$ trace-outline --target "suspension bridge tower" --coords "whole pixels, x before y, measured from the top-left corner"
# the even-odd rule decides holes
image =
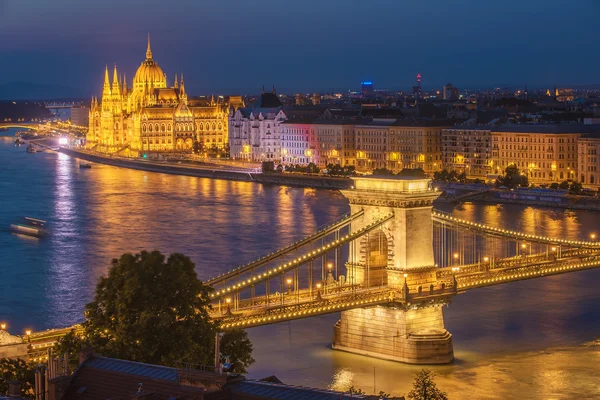
[[[349,200],[352,215],[363,209],[365,216],[352,222],[351,230],[356,231],[374,220],[393,213],[394,217],[377,229],[350,244],[347,268],[347,283],[367,287],[387,287],[400,293],[400,298],[390,299],[389,305],[354,309],[342,312],[341,317],[334,327],[333,348],[349,352],[390,360],[414,364],[443,364],[453,361],[452,335],[444,328],[442,309],[454,293],[437,280],[433,249],[433,225],[432,214],[433,201],[440,195],[432,188],[430,179],[400,178],[370,178],[356,177],[353,188],[341,191]],[[412,296],[427,300],[410,302]],[[438,296],[447,290],[448,296]]]

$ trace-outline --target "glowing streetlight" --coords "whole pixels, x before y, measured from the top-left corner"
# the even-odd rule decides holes
[[[596,234],[595,233],[591,233],[590,236],[590,237],[592,241],[595,241],[596,237]]]
[[[489,260],[489,257],[487,256],[486,255],[483,259],[486,264]]]
[[[7,327],[6,323],[1,323],[0,326],[0,330],[6,330],[6,325]]]
[[[327,265],[328,271],[329,269],[330,273],[333,267],[333,263],[332,262],[328,262]]]
[[[552,252],[556,252],[557,251],[557,247],[553,246],[551,249]]]
[[[521,246],[522,249],[526,249],[527,246],[524,242]]]
[[[291,294],[291,288],[292,282],[293,282],[291,278],[289,278],[287,279],[288,291],[288,295]]]

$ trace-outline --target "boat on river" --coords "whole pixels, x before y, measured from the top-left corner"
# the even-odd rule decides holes
[[[92,165],[88,163],[80,163],[79,165],[80,169],[88,169],[92,168]]]
[[[32,218],[28,217],[25,217],[22,223],[10,224],[10,231],[14,233],[29,236],[37,237],[41,237],[46,236],[48,232],[46,228],[46,221]]]

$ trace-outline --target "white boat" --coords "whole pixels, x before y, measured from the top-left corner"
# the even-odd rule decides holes
[[[27,217],[25,217],[23,223],[10,224],[10,228],[11,232],[24,235],[36,237],[40,237],[44,236],[48,233],[45,227],[46,221],[41,220]]]

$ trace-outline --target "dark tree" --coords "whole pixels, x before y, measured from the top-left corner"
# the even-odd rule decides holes
[[[397,175],[397,176],[404,177],[409,177],[426,178],[427,176],[423,169],[419,167],[420,168],[408,169],[410,168],[405,168],[400,171]]]
[[[202,150],[200,142],[196,139],[194,139],[192,147],[192,150],[194,154],[199,154],[201,151]]]
[[[570,194],[578,195],[582,193],[583,189],[582,183],[574,181],[570,184],[569,191]]]
[[[519,168],[514,164],[510,164],[505,170],[504,176],[498,177],[496,182],[498,186],[504,186],[509,188],[524,187],[528,187],[528,180],[527,176],[521,174]]]
[[[230,361],[235,365],[234,372],[239,373],[247,373],[246,367],[254,363],[255,361],[252,356],[253,347],[248,337],[247,332],[241,329],[235,329],[237,330],[228,331],[223,334],[220,345],[221,362],[225,361],[225,357],[230,357]]]
[[[447,396],[445,392],[437,388],[434,379],[434,375],[430,370],[422,369],[417,375],[413,383],[413,390],[410,391],[408,395],[408,399],[415,400],[448,400]]]
[[[386,168],[377,168],[372,171],[373,176],[392,176],[394,172]]]
[[[149,252],[143,251],[139,255],[125,254],[113,261],[107,277],[102,277],[97,286],[94,301],[86,306],[83,338],[76,335],[73,331],[61,338],[56,349],[56,354],[68,353],[72,362],[77,362],[80,348],[91,347],[97,352],[106,356],[161,365],[176,366],[181,362],[203,365],[212,365],[214,361],[214,341],[218,327],[211,319],[208,313],[210,306],[209,293],[212,289],[197,279],[194,262],[182,254],[172,254],[167,258],[158,251]],[[251,345],[245,332],[241,330],[233,334],[224,335],[226,346],[224,350],[231,351],[232,359],[239,367],[238,371],[243,371],[254,362]]]
[[[21,391],[21,395],[26,398],[33,399],[34,397],[35,371],[36,366],[32,363],[28,363],[20,359],[16,359],[0,358],[0,394],[7,394],[8,390],[8,383],[11,381],[18,381],[22,383]]]
[[[73,328],[69,333],[61,337],[53,349],[53,353],[61,357],[65,354],[67,354],[69,358],[69,367],[71,371],[75,370],[79,363],[79,354],[84,344],[81,337],[77,335],[77,334]]]
[[[173,366],[180,361],[202,364],[213,364],[213,345],[216,330],[208,314],[210,306],[209,294],[210,288],[204,285],[197,279],[194,262],[182,254],[171,254],[165,263],[165,256],[157,251],[150,252],[144,251],[139,254],[125,254],[113,261],[107,277],[102,277],[97,286],[94,301],[86,306],[85,334],[92,348],[107,356],[148,363]]]

